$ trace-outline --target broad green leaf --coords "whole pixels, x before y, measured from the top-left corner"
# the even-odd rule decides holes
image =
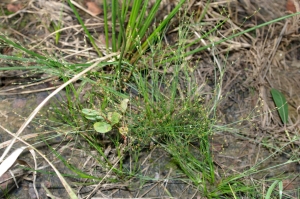
[[[109,124],[105,122],[98,122],[94,123],[94,128],[97,132],[102,133],[106,133],[112,130],[112,126]]]
[[[94,121],[96,120],[96,117],[94,116],[85,116],[85,118],[89,120]]]
[[[104,118],[102,116],[98,115],[94,116],[90,116],[86,115],[85,118],[92,121],[99,120],[104,120]]]
[[[104,118],[102,116],[98,115],[96,117],[97,120],[104,120]]]
[[[99,115],[99,112],[95,110],[91,109],[82,109],[82,113],[88,116],[95,116]]]
[[[122,115],[116,112],[110,112],[106,115],[108,116],[108,120],[112,123],[110,124],[113,125],[119,123],[120,119],[122,116]]]
[[[127,109],[128,105],[129,99],[126,99],[122,100],[122,101],[120,105],[120,109],[122,113],[125,113]]]
[[[284,96],[281,92],[276,89],[272,88],[271,91],[272,97],[278,110],[279,115],[284,125],[285,124],[288,122],[288,104]]]

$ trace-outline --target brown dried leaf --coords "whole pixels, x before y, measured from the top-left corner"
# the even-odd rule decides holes
[[[11,12],[14,12],[15,13],[22,9],[22,5],[20,3],[18,4],[9,3],[7,6],[7,10]]]
[[[296,6],[297,2],[294,0],[287,0],[286,5],[286,10],[289,12],[296,13],[297,11],[297,7],[296,9],[297,4]]]
[[[89,11],[95,16],[101,14],[103,12],[101,8],[94,2],[86,2],[86,5]]]
[[[292,190],[297,189],[297,186],[296,181],[294,181],[290,179],[286,179],[282,181],[283,183],[284,190]]]

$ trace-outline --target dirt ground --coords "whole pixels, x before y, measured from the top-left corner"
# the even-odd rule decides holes
[[[221,44],[215,48],[215,53],[226,66],[222,90],[223,98],[218,109],[219,125],[226,125],[227,129],[221,129],[215,132],[212,144],[215,164],[219,170],[225,170],[230,174],[238,173],[257,165],[262,169],[282,164],[282,166],[252,175],[254,180],[267,179],[280,175],[284,178],[284,188],[287,198],[298,198],[300,179],[299,175],[300,169],[299,162],[283,164],[292,159],[299,159],[299,143],[300,69],[300,35],[299,31],[300,15],[268,25],[232,39]],[[70,9],[66,6],[63,13],[58,7],[64,5],[60,1],[22,0],[14,3],[10,0],[0,2],[2,12],[7,9],[11,9],[10,15],[0,16],[0,32],[27,47],[39,53],[61,57],[65,57],[67,61],[76,62],[72,49],[79,51],[85,49],[84,34]],[[182,180],[186,177],[177,172],[178,168],[170,164],[171,160],[168,154],[159,147],[143,152],[139,160],[141,167],[141,176],[150,176],[156,180],[140,180],[143,178],[133,178],[124,182],[103,184],[101,187],[91,186],[84,187],[74,183],[74,188],[81,194],[86,196],[98,187],[95,197],[104,198],[167,198],[166,189],[176,198],[200,198],[199,194],[195,188]],[[253,0],[225,1],[217,0],[210,3],[209,10],[202,21],[209,23],[204,32],[215,26],[218,22],[218,18],[225,17],[220,13],[223,8],[227,9],[228,21],[218,31],[212,39],[218,40],[230,35],[235,28],[243,30],[286,15],[295,10],[299,12],[300,1],[267,0]],[[16,95],[19,91],[14,83],[18,82],[25,83],[28,79],[45,74],[35,74],[25,78],[20,78],[20,72],[0,71],[0,113],[1,125],[15,132],[30,112],[36,106],[47,96],[48,92],[44,89],[57,86],[49,83],[34,85],[26,90],[41,89],[41,92]],[[193,55],[190,59],[192,65],[197,65],[194,76],[198,78],[200,83],[210,82],[205,88],[209,92],[215,88],[214,81],[214,63],[210,53],[204,51]],[[40,198],[46,198],[48,189],[54,195],[60,198],[68,197],[57,177],[48,173],[44,175],[39,175],[36,182]],[[276,110],[270,92],[270,88],[275,88],[283,93],[289,105],[289,123],[284,127]],[[103,32],[103,17],[101,13],[95,17],[88,14],[86,10],[91,11],[86,6],[88,1],[78,1],[83,8],[79,11],[86,23],[91,24],[88,29],[96,33]],[[12,192],[10,198],[36,198],[32,186],[32,181],[28,178],[21,178],[20,187]],[[61,139],[53,140],[53,146],[60,148],[60,153],[66,157],[72,153],[72,164],[81,165],[85,163],[87,156],[75,150],[67,150],[61,145]],[[55,44],[55,38],[50,29],[52,21],[62,19],[66,31],[62,33],[59,44]],[[189,12],[195,14],[190,17],[190,23],[195,23],[206,1],[190,1]],[[162,2],[162,12],[156,17],[161,18],[173,7],[176,1],[170,0]],[[47,127],[31,125],[24,134],[35,132],[44,132],[54,130]],[[64,174],[71,173],[62,162],[56,160],[57,165]],[[14,49],[1,45],[1,54],[10,55]],[[0,144],[12,138],[0,130]],[[174,29],[170,29],[167,35],[171,44],[174,39]],[[97,55],[81,53],[82,59],[93,59]],[[45,166],[47,171],[52,171],[44,162],[40,167]],[[130,160],[126,161],[123,166],[129,168]],[[172,20],[173,25],[178,25],[178,20]],[[13,64],[4,63],[0,60],[4,66],[12,66]],[[69,178],[69,182],[76,182],[76,179]],[[55,154],[47,153],[54,159]],[[102,171],[94,170],[95,175]],[[37,22],[38,16],[43,23]],[[101,33],[98,38],[101,44]],[[64,141],[70,143],[71,138]]]

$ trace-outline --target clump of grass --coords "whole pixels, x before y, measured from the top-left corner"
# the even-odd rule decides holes
[[[135,108],[130,117],[131,118],[129,123],[130,135],[134,145],[139,145],[141,150],[152,142],[162,147],[169,153],[173,160],[183,172],[205,195],[209,195],[209,190],[205,184],[215,184],[215,177],[213,160],[210,148],[210,138],[213,133],[211,128],[214,121],[214,115],[209,113],[211,108],[204,107],[203,98],[203,94],[200,87],[195,80],[196,76],[188,61],[183,60],[181,56],[183,52],[184,42],[180,45],[164,50],[162,41],[151,47],[147,57],[142,57],[141,63],[144,72],[133,73],[132,82],[126,84],[132,92],[132,103]],[[169,56],[168,52],[173,52],[174,61],[167,65],[162,63],[165,59],[164,55]],[[180,29],[180,39],[183,40],[188,32],[187,29]],[[163,51],[167,51],[167,53],[160,53]]]

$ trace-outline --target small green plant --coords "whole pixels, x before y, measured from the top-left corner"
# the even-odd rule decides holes
[[[55,32],[56,30],[55,39],[55,44],[57,45],[59,41],[61,34],[61,32],[57,30],[60,30],[62,26],[62,22],[60,20],[59,22],[55,23],[57,22],[53,22],[51,23],[54,30]]]
[[[96,131],[100,133],[106,133],[111,131],[113,127],[119,123],[122,117],[122,114],[124,114],[126,111],[128,105],[129,99],[123,99],[119,106],[119,110],[121,113],[120,113],[117,111],[108,112],[106,113],[102,111],[99,111],[91,109],[82,109],[82,113],[84,114],[86,119],[93,121],[95,121],[94,125],[93,126],[95,130]],[[123,129],[124,129],[124,127],[119,130],[119,131],[123,136],[125,133]]]

